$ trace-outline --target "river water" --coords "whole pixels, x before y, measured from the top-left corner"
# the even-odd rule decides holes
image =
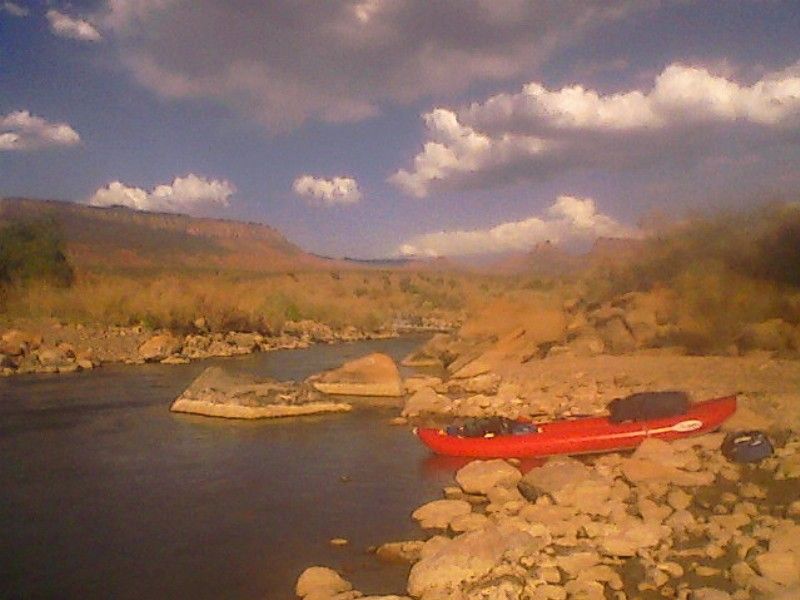
[[[0,598],[229,598],[292,599],[294,582],[305,567],[316,564],[337,568],[365,593],[403,593],[408,567],[382,564],[365,550],[381,542],[417,537],[421,534],[409,515],[416,506],[440,496],[441,487],[452,479],[452,470],[440,469],[407,428],[387,424],[398,408],[374,408],[343,415],[246,422],[220,420],[169,413],[170,402],[206,367],[215,364],[263,376],[297,380],[368,352],[381,351],[399,359],[422,341],[412,337],[251,355],[234,359],[216,359],[179,366],[107,366],[95,371],[64,376],[39,375],[0,379]],[[346,547],[332,547],[328,541],[336,536],[350,540]]]

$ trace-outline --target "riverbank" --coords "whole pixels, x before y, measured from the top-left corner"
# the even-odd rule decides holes
[[[444,331],[454,328],[458,324],[441,319],[429,318],[411,321],[400,319],[377,329],[369,330],[353,326],[337,328],[311,320],[286,321],[279,331],[272,334],[244,331],[211,332],[202,318],[196,321],[191,332],[183,334],[175,333],[168,330],[150,330],[142,326],[125,327],[75,324],[65,324],[52,319],[19,321],[5,329],[0,328],[0,375],[5,376],[32,373],[69,373],[88,370],[110,363],[139,364],[154,362],[165,364],[183,364],[191,361],[219,357],[230,357],[277,350],[306,348],[314,344],[329,344],[390,338],[405,334]]]
[[[409,512],[422,529],[416,537],[388,542],[377,550],[378,557],[408,562],[407,597],[424,600],[504,598],[545,600],[629,598],[679,598],[683,600],[747,600],[797,597],[800,571],[800,361],[776,357],[775,352],[753,351],[741,356],[688,356],[674,348],[646,348],[621,355],[578,356],[568,351],[537,353],[528,328],[491,341],[468,341],[456,335],[439,336],[408,357],[405,363],[440,367],[437,375],[410,378],[412,393],[402,412],[410,424],[446,423],[458,418],[494,415],[548,419],[603,414],[610,399],[648,390],[684,390],[695,400],[737,393],[740,407],[719,433],[669,443],[650,440],[632,454],[611,453],[581,460],[554,458],[524,474],[519,461],[462,461],[440,497]],[[726,432],[753,429],[767,431],[776,453],[755,465],[729,462],[719,449]],[[302,573],[295,588],[299,597],[342,599],[358,597],[347,577],[322,567]]]

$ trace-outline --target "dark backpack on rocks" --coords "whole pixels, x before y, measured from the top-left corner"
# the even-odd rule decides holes
[[[613,423],[622,423],[628,421],[643,421],[680,415],[685,413],[690,405],[688,396],[685,392],[677,391],[661,391],[657,392],[643,392],[612,400],[607,407],[609,411],[609,421]]]
[[[760,431],[755,430],[751,431],[742,431],[732,432],[727,435],[722,443],[721,450],[724,456],[729,460],[733,462],[742,463],[757,462],[772,455],[774,451],[772,444],[765,434]]]

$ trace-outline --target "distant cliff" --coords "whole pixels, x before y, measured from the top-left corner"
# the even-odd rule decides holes
[[[239,270],[249,272],[264,272],[339,267],[340,263],[311,255],[290,242],[277,229],[261,224],[192,217],[180,214],[143,212],[123,207],[94,207],[70,202],[19,198],[0,199],[0,223],[18,220],[53,219],[61,229],[70,262],[79,270],[97,271],[160,270],[180,268],[194,270]]]

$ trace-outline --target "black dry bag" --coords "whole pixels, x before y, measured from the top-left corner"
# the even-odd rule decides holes
[[[721,447],[722,454],[730,461],[740,463],[756,462],[768,457],[772,454],[774,450],[770,441],[764,433],[760,431],[755,430],[753,431],[740,431],[728,433],[725,438]]]
[[[680,415],[686,412],[690,406],[688,395],[684,392],[678,391],[638,392],[623,398],[618,398],[611,401],[608,406],[610,423],[620,423],[628,421],[644,421]]]

